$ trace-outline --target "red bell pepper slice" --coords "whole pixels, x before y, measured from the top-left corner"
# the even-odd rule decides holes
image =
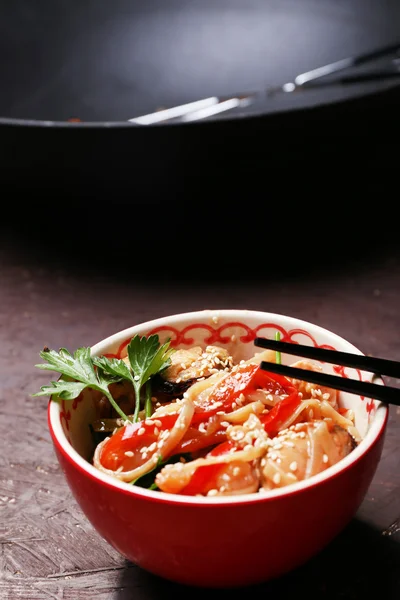
[[[226,428],[220,428],[210,434],[199,431],[197,426],[191,427],[187,431],[179,444],[174,449],[173,454],[193,453],[215,445],[225,441],[226,437]]]
[[[205,492],[207,488],[210,489],[214,488],[213,483],[220,472],[225,466],[225,464],[214,464],[212,465],[207,465],[198,467],[192,476],[190,481],[181,492],[183,495],[192,495],[201,494]],[[225,441],[217,446],[206,455],[209,456],[219,456],[227,453],[236,446],[230,441]]]
[[[124,471],[132,470],[144,463],[147,459],[142,459],[140,449],[145,447],[149,447],[152,443],[158,441],[160,431],[172,429],[178,417],[178,414],[160,416],[154,419],[150,419],[150,424],[146,421],[129,424],[119,429],[104,445],[101,454],[100,460],[103,467],[114,471],[122,466]],[[126,455],[126,451],[132,452],[133,456]]]
[[[281,427],[287,420],[299,405],[301,401],[301,397],[295,388],[292,389],[296,390],[278,402],[265,416],[260,418],[266,432],[270,437],[274,437],[279,432]]]
[[[227,375],[215,388],[208,398],[206,403],[201,405],[196,405],[195,411],[192,421],[193,424],[203,421],[219,411],[231,412],[236,408],[231,406],[239,397],[242,394],[247,394],[259,388],[265,389],[269,392],[278,395],[290,393],[296,389],[286,377],[270,373],[260,368],[258,364],[250,364],[241,365],[237,370],[232,373]]]

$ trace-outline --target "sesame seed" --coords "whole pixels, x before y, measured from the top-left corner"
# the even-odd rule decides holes
[[[154,429],[154,435],[158,436],[159,434],[159,430],[156,426]]]
[[[154,425],[154,421],[150,419],[147,419],[145,422],[145,424],[150,426],[153,425]]]
[[[325,464],[328,463],[329,458],[327,454],[324,454],[323,457],[323,461]]]
[[[134,455],[135,454],[131,451],[125,451],[125,456],[129,457],[133,457]]]
[[[226,421],[222,421],[221,424],[221,426],[226,428],[230,426],[230,423]]]
[[[330,396],[330,393],[327,392],[322,395],[323,400],[329,400]]]
[[[266,460],[267,459],[263,458],[261,460],[261,465],[263,468],[266,464]]]
[[[237,339],[235,335],[233,333],[231,337],[231,342],[233,342],[233,344],[236,340]]]
[[[279,450],[283,448],[282,444],[280,443],[278,443],[273,446],[275,450]]]
[[[151,452],[153,452],[156,448],[157,445],[156,442],[154,442],[148,447],[148,451]]]
[[[295,472],[296,471],[298,466],[296,461],[293,461],[290,465],[289,467],[291,471]]]
[[[239,475],[240,471],[240,468],[238,467],[234,467],[233,472],[233,476],[235,476],[235,477]]]
[[[160,428],[161,426],[162,428],[162,422],[159,420],[158,419],[154,420],[154,422],[155,426]]]
[[[142,427],[138,430],[138,435],[143,435],[145,433],[145,429],[146,428]]]
[[[281,481],[281,477],[280,472],[279,474],[278,472],[274,474],[273,478],[273,482],[275,485],[279,485],[280,481]]]
[[[119,473],[123,471],[123,467],[121,465],[116,471],[116,473]]]
[[[309,418],[312,419],[313,419],[314,415],[314,413],[313,409],[310,409],[309,414]]]
[[[213,323],[217,324],[218,322],[218,316],[213,316],[212,319]]]
[[[230,481],[231,477],[228,475],[230,474],[224,473],[221,477],[223,481],[227,482]]]
[[[305,432],[303,431],[302,431],[297,435],[301,438],[304,439],[306,436]]]
[[[208,491],[207,496],[216,496],[218,494],[218,490],[216,489],[212,489]]]

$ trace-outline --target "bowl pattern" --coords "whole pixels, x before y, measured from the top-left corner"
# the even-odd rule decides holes
[[[242,322],[232,321],[219,326],[202,323],[193,323],[181,329],[171,326],[159,326],[147,332],[147,335],[158,334],[161,341],[170,338],[172,347],[188,347],[197,344],[211,345],[216,344],[225,346],[237,343],[248,344],[254,341],[257,336],[267,337],[269,332],[280,332],[282,341],[301,344],[311,343],[314,347],[330,349],[337,349],[331,344],[318,344],[313,335],[304,329],[299,328],[287,330],[280,324],[271,322],[263,323],[253,328]],[[61,417],[68,439],[69,422],[71,418],[71,412],[75,411],[78,405],[83,399],[82,394],[70,404],[62,401]],[[355,376],[348,374],[353,370],[360,381],[369,381],[370,377],[363,378],[360,369],[352,369],[339,365],[334,365],[332,369],[334,373],[343,377]],[[120,344],[115,352],[104,353],[108,358],[123,358],[127,354],[126,349],[131,339],[131,336]],[[370,399],[364,404],[369,422],[376,412],[375,400]],[[364,396],[360,396],[361,401],[365,400]]]

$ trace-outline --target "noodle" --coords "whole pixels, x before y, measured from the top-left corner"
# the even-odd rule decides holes
[[[97,469],[119,480],[170,493],[203,496],[228,495],[250,493],[283,487],[311,477],[339,461],[359,443],[361,438],[354,423],[354,413],[350,410],[339,412],[337,391],[274,375],[259,368],[261,360],[273,360],[275,354],[267,351],[256,354],[248,360],[235,364],[229,355],[216,347],[208,346],[204,355],[198,347],[180,352],[179,358],[164,376],[170,376],[167,400],[157,386],[152,392],[153,411],[150,418],[143,418],[137,423],[118,423],[115,432],[96,445],[92,462]],[[211,356],[214,361],[204,377],[202,356]],[[301,360],[301,367],[319,371],[319,366]],[[180,377],[183,373],[189,382],[184,390],[180,386]],[[170,390],[177,392],[171,397]]]

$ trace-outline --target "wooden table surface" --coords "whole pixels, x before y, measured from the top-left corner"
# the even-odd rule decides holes
[[[319,263],[307,243],[293,244],[290,256],[284,260],[273,247],[268,249],[269,263],[256,257],[266,253],[266,245],[249,247],[243,252],[233,244],[224,253],[214,227],[205,244],[198,244],[192,229],[190,235],[178,238],[168,235],[175,242],[167,248],[159,226],[155,260],[148,257],[145,235],[140,236],[133,219],[129,245],[120,220],[111,241],[99,231],[91,233],[91,214],[63,229],[62,215],[45,218],[45,209],[41,214],[43,235],[33,234],[29,217],[24,224],[9,223],[2,229],[0,263],[0,598],[7,600],[88,600],[156,599],[170,594],[182,598],[195,592],[152,576],[126,561],[94,531],[72,497],[57,462],[46,425],[47,400],[30,397],[49,377],[35,368],[42,346],[75,348],[81,345],[90,345],[116,331],[145,320],[169,314],[206,308],[247,308],[288,314],[317,323],[347,338],[365,353],[400,360],[400,253],[395,245],[378,244],[369,252],[319,253]],[[360,599],[379,597],[386,600],[400,599],[400,408],[392,407],[382,458],[370,489],[353,522],[323,552],[301,568],[280,579],[249,591],[280,598],[307,594],[307,598]],[[220,599],[233,593],[208,591]]]

